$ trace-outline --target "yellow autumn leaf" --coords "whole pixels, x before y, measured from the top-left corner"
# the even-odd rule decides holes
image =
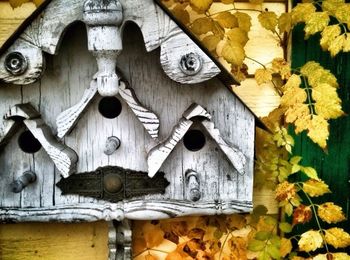
[[[302,251],[308,252],[313,251],[317,249],[322,247],[323,243],[323,241],[320,231],[309,230],[301,235],[300,239],[298,242],[299,249]]]
[[[319,65],[315,65],[320,67],[319,68],[312,70],[313,65],[308,62],[306,65],[301,68],[301,72],[307,76],[308,81],[309,85],[313,87],[317,87],[317,85],[324,83],[328,84],[335,88],[339,86],[336,78],[330,71],[325,69]],[[305,69],[309,63],[310,65],[308,69],[310,69],[310,73],[305,73],[303,72],[307,70]]]
[[[350,33],[345,33],[345,39],[343,43],[343,52],[349,52],[350,50]]]
[[[281,106],[291,106],[294,104],[299,104],[304,103],[307,99],[307,95],[305,91],[299,87],[291,87],[284,91],[283,95],[280,100]]]
[[[226,32],[226,34],[230,41],[234,41],[237,42],[243,46],[245,46],[249,39],[248,36],[247,32],[243,30],[240,28],[234,28]]]
[[[324,150],[327,146],[327,142],[329,135],[329,124],[326,119],[322,117],[317,115],[313,115],[309,125],[308,128],[307,136],[314,142],[319,145]]]
[[[298,119],[310,116],[310,112],[309,107],[307,104],[303,104],[297,103],[298,104],[294,104],[287,109],[285,113],[285,121],[288,123],[292,123],[296,121]],[[306,129],[306,128],[302,130],[302,131]]]
[[[226,12],[221,12],[216,16],[214,18],[220,25],[221,27],[226,28],[231,28],[238,27],[238,19],[232,14],[228,11],[224,11]]]
[[[280,73],[282,79],[289,79],[289,78],[291,75],[291,69],[290,65],[285,59],[281,58],[274,58],[272,62],[272,68],[275,72]]]
[[[344,3],[339,5],[335,11],[335,16],[339,22],[346,24],[349,24],[350,20],[350,15],[349,17],[350,10],[350,6],[348,3]]]
[[[171,11],[177,19],[179,19],[182,23],[186,25],[187,24],[190,22],[190,17],[188,12],[183,5],[179,4],[172,9],[171,10]]]
[[[220,37],[219,37],[215,35],[211,35],[204,37],[202,40],[203,45],[210,51],[214,51],[216,48],[218,44],[221,40]]]
[[[239,43],[231,41],[227,41],[223,47],[222,50],[221,54],[224,59],[228,62],[232,64],[237,66],[241,66],[243,63],[245,57],[245,53],[243,48]]]
[[[312,117],[309,113],[308,115],[304,115],[300,117],[297,118],[294,123],[295,127],[295,133],[298,134],[305,130],[307,130],[310,124]]]
[[[299,3],[291,10],[292,23],[295,24],[306,21],[306,17],[316,11],[316,7],[311,3]]]
[[[37,6],[41,5],[45,0],[32,0],[33,3]]]
[[[303,183],[303,191],[307,193],[309,196],[314,197],[318,197],[331,192],[328,186],[324,181],[320,180],[312,179],[310,179]]]
[[[329,16],[327,12],[315,12],[306,16],[306,24],[304,29],[305,33],[305,38],[307,38],[311,35],[315,34],[315,33],[323,31],[326,27],[329,24],[330,20]]]
[[[233,15],[237,18],[239,27],[240,28],[245,31],[248,32],[250,31],[251,23],[251,18],[248,14],[241,12],[237,12]]]
[[[258,85],[265,84],[263,83],[268,83],[272,80],[272,76],[271,72],[267,69],[257,69],[255,72],[255,80],[256,80]]]
[[[280,254],[283,258],[287,255],[292,251],[292,244],[290,240],[291,239],[284,238],[284,236],[281,240],[280,250]]]
[[[278,24],[279,32],[281,33],[285,33],[283,32],[289,33],[292,27],[292,18],[291,13],[283,13],[279,16],[278,20]]]
[[[329,47],[333,40],[340,35],[341,31],[341,29],[339,25],[329,25],[331,26],[327,26],[322,32],[321,35],[320,46],[321,46],[323,50],[328,50]]]
[[[204,34],[212,30],[213,30],[213,24],[212,19],[206,17],[202,17],[193,21],[191,28],[192,32],[198,35]]]
[[[319,206],[317,212],[318,216],[324,221],[330,224],[340,222],[346,219],[344,213],[342,212],[342,208],[336,205],[332,202],[327,202],[320,205]]]
[[[332,57],[336,56],[343,48],[345,41],[345,34],[342,34],[338,36],[329,44],[328,50],[330,53]]]
[[[341,252],[339,253],[332,253],[332,255],[333,259],[331,260],[348,260],[350,259],[350,255],[346,254],[348,253],[343,253]]]
[[[269,11],[265,12],[263,12],[258,15],[258,19],[263,28],[267,29],[268,30],[274,31],[278,23],[278,19],[276,13]]]
[[[322,8],[324,11],[328,11],[330,14],[334,15],[336,10],[342,5],[344,4],[345,0],[325,0],[323,1],[322,2]]]
[[[327,243],[327,244],[331,245],[336,248],[344,248],[350,246],[350,235],[341,228],[333,227],[335,228],[332,228],[325,230],[325,239]]]
[[[338,96],[337,91],[338,90],[330,85],[331,84],[325,83],[320,83],[322,84],[318,84],[312,88],[312,97],[316,102],[326,100],[324,99],[329,99],[337,103],[340,103],[341,101],[341,100]]]
[[[341,103],[336,101],[337,100],[331,100],[330,97],[327,101],[327,96],[325,96],[324,99],[321,100],[315,103],[314,106],[315,111],[317,114],[325,119],[336,119],[346,114],[342,111]]]
[[[196,11],[200,13],[203,13],[207,11],[210,7],[213,2],[213,0],[190,0],[190,4],[192,8]]]

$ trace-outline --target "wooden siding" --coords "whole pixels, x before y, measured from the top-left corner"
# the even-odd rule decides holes
[[[107,244],[107,235],[108,229],[105,222],[99,222],[95,223],[75,224],[40,224],[36,223],[0,225],[0,258],[5,260],[8,259],[36,259],[41,257],[41,259],[73,259],[77,260],[82,259],[106,259],[108,253]],[[271,86],[267,84],[258,87],[253,79],[248,79],[243,82],[241,87],[235,87],[234,90],[243,100],[257,115],[262,116],[267,115],[272,109],[278,105],[279,99]],[[7,3],[0,2],[0,45],[11,35],[26,16],[34,10],[34,5],[30,4],[26,4],[19,8],[12,10]],[[268,207],[271,213],[277,213],[276,208],[272,192],[259,189],[254,190],[254,205],[263,204]],[[250,46],[251,54],[254,54],[254,50],[275,49],[278,54],[278,45],[273,46],[271,41],[266,41],[261,44],[261,39],[256,41],[252,40]],[[285,9],[284,4],[278,3],[273,4],[269,3],[269,7],[277,11],[281,12]],[[255,35],[263,31],[267,38],[270,36],[262,29],[256,26]],[[51,243],[47,244],[48,239]]]

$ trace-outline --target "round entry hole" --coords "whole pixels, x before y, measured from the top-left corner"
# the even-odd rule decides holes
[[[101,115],[106,118],[111,119],[115,118],[119,116],[122,110],[122,105],[120,101],[115,97],[105,97],[101,99],[98,106],[98,109]]]
[[[200,130],[192,129],[194,130],[189,130],[185,135],[183,141],[186,148],[191,151],[198,151],[204,147],[206,141],[205,136]]]
[[[25,132],[21,133],[18,139],[18,144],[20,148],[23,152],[32,154],[35,153],[40,150],[42,146],[41,146],[40,142],[36,139],[30,131],[23,131]]]

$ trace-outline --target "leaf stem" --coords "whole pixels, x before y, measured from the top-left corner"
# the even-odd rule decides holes
[[[266,69],[266,66],[260,62],[248,56],[246,56],[246,58],[260,65],[265,69]]]
[[[322,228],[319,220],[318,217],[316,210],[315,205],[312,201],[308,194],[303,190],[302,186],[298,183],[296,185],[298,186],[300,190],[302,190],[308,201],[309,202],[314,214],[316,222],[318,227],[323,240],[323,243],[326,249],[327,253],[329,253],[328,245],[327,245],[324,234],[323,233],[323,228]]]
[[[315,111],[314,110],[313,103],[311,97],[311,91],[310,93],[311,88],[309,88],[309,86],[307,82],[305,77],[302,75],[301,74],[304,84],[305,87],[303,88],[306,90],[307,96],[308,104],[310,108],[310,111],[312,115],[316,115]]]

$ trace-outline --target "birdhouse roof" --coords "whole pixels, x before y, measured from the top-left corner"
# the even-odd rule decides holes
[[[190,30],[177,19],[162,3],[161,0],[154,0],[159,7],[169,16],[171,20],[175,22],[182,30],[211,60],[220,70],[220,72],[217,76],[220,80],[230,91],[237,99],[241,101],[254,116],[256,120],[256,125],[263,129],[268,130],[268,128],[258,117],[245,103],[241,98],[232,91],[232,85],[240,85],[237,79],[218,61],[216,59],[204,46],[196,36],[190,32]],[[29,16],[5,42],[0,48],[0,57],[12,46],[19,37],[28,27],[45,9],[52,0],[46,0]]]

